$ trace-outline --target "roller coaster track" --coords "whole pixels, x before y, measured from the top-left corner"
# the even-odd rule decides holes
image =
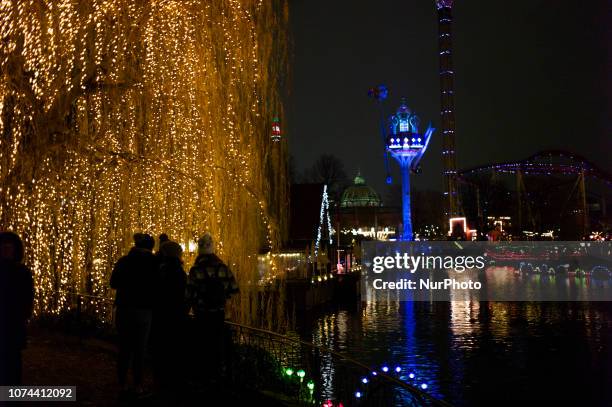
[[[528,175],[566,175],[577,176],[583,173],[587,177],[596,179],[605,183],[608,187],[612,187],[612,175],[599,167],[581,155],[565,150],[542,150],[520,161],[511,161],[486,164],[465,169],[459,171],[458,175],[462,178],[484,172],[493,171],[503,173],[509,173],[513,174],[519,172]]]

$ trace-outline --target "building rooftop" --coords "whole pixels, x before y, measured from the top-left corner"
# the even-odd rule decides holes
[[[354,184],[346,188],[342,194],[340,206],[343,207],[378,207],[382,205],[381,199],[378,193],[371,187],[367,185],[364,178],[358,173],[354,180]]]

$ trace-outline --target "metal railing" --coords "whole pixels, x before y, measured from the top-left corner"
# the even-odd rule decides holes
[[[310,343],[297,337],[226,321],[227,334],[231,344],[227,353],[227,367],[228,377],[239,386],[246,386],[264,392],[274,393],[275,397],[287,399],[290,404],[331,407],[344,406],[414,406],[451,407],[447,402],[436,399],[427,393],[395,377],[380,371],[374,371],[367,365],[328,348]],[[70,292],[56,292],[62,299],[77,331],[82,334],[84,324],[96,317],[94,315],[101,312],[107,317],[101,325],[106,332],[111,328],[114,314],[112,299]]]
[[[449,407],[449,404],[437,399],[415,387],[383,372],[376,372],[364,364],[330,349],[274,332],[242,325],[227,321],[226,325],[231,335],[232,343],[243,352],[230,352],[231,378],[237,382],[256,387],[260,390],[281,390],[284,396],[299,404],[323,406],[440,406]],[[275,375],[284,378],[280,380],[274,380]],[[249,364],[253,365],[251,369],[244,369]]]

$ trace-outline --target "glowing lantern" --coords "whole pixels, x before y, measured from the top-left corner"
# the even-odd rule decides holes
[[[277,116],[273,118],[272,129],[272,141],[277,142],[281,141],[281,133],[280,122]]]

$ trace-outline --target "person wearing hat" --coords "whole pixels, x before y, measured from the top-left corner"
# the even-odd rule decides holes
[[[181,381],[183,370],[181,364],[183,358],[182,349],[187,311],[185,298],[186,282],[186,274],[183,268],[183,248],[176,242],[168,240],[161,245],[158,253],[160,258],[159,281],[153,315],[152,338],[154,353],[154,372],[155,384],[158,392],[163,395],[176,396],[173,391]]]
[[[166,243],[171,241],[166,233],[163,233],[159,235],[158,240],[158,248],[156,254],[156,255],[161,262],[162,252],[162,246]]]
[[[23,243],[18,235],[12,232],[0,232],[0,386],[13,386],[21,384],[22,374],[22,352],[26,343],[26,322],[32,315],[34,295],[34,289],[32,273],[23,263],[24,253]]]
[[[115,302],[116,310],[116,325],[119,336],[118,377],[120,388],[120,396],[125,397],[129,394],[127,378],[130,362],[132,362],[132,372],[134,391],[138,395],[142,392],[144,359],[152,321],[152,314],[155,301],[155,293],[158,283],[158,277],[159,261],[152,251],[154,244],[154,240],[152,236],[142,233],[137,233],[133,235],[134,245],[126,256],[119,259],[115,265],[110,280],[110,287],[116,290]]]
[[[226,300],[239,291],[235,278],[228,266],[215,254],[213,238],[208,232],[198,240],[198,255],[192,268],[190,269],[187,288],[188,302],[195,316],[196,335],[201,351],[197,354],[201,357],[200,364],[208,366],[208,371],[203,373],[205,379],[212,381],[217,381],[220,377],[225,349],[224,345],[225,335],[225,310]]]

